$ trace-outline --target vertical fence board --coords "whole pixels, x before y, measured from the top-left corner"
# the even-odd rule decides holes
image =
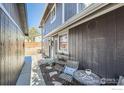
[[[24,35],[22,33],[16,26],[3,11],[0,7],[0,84],[3,85],[12,84],[16,84],[16,80],[17,80],[21,69],[23,64],[24,48]],[[9,10],[11,10],[10,8]]]

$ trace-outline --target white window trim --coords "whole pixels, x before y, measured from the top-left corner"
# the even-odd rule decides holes
[[[79,4],[78,2],[76,6],[78,6],[76,8],[78,9],[76,10],[78,14],[79,12]]]
[[[63,2],[62,7],[62,23],[66,22],[65,21],[65,10],[64,12],[65,8],[65,4]]]
[[[55,21],[56,17],[56,4],[54,4],[50,12],[50,20],[51,18],[51,14],[54,8],[55,8],[55,15],[53,19],[51,20],[51,24]]]
[[[58,35],[58,52],[60,53],[69,54],[69,31],[67,30],[65,31],[59,32]],[[65,35],[63,34],[67,34],[67,39],[68,37],[67,41],[68,39],[67,43],[68,41],[67,51],[63,51],[59,49],[59,45],[60,47],[59,42],[59,38],[61,35]]]

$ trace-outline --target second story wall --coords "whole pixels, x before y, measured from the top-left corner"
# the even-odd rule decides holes
[[[78,13],[84,10],[88,5],[89,4],[82,3],[78,3]]]
[[[49,33],[51,31],[57,27],[62,24],[62,3],[57,3],[56,6],[56,16],[54,21],[52,23],[51,20],[51,14],[49,12],[49,14],[44,25],[44,33],[45,35]]]
[[[65,3],[64,6],[64,13],[65,19],[64,17],[65,21],[66,21],[77,13],[77,3]]]
[[[52,31],[58,27],[63,24],[67,21],[72,17],[78,13],[82,12],[88,5],[84,3],[63,3],[65,4],[61,3],[55,3],[55,8],[56,6],[55,11],[56,9],[55,13],[56,17],[55,15],[55,19],[56,20],[52,21],[51,13],[52,15],[52,10],[53,8],[50,9],[49,12],[45,18],[47,18],[43,20],[45,20],[43,30],[44,28],[44,35],[45,35]],[[54,5],[53,6],[54,8]]]

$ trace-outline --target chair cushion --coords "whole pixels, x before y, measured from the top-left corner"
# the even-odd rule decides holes
[[[72,68],[67,66],[65,66],[64,73],[69,74],[67,75],[72,75],[73,77],[73,73],[77,70],[76,68]]]
[[[72,78],[73,80],[72,76],[64,73],[63,73],[59,75],[59,78],[66,80],[64,81],[72,82]]]

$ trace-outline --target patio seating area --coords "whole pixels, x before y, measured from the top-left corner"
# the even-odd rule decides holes
[[[69,56],[70,55],[60,54],[59,52],[55,58],[44,57],[42,53],[42,59],[39,61],[38,62],[43,78],[46,85],[124,85],[124,77],[122,76],[120,76],[117,78],[118,77],[114,78],[108,78],[99,76],[99,75],[90,69],[89,68],[81,69],[79,68],[79,64],[80,65],[78,60],[74,60],[74,58]]]
[[[40,69],[43,76],[44,80],[47,86],[48,85],[123,85],[124,76],[120,76],[120,78],[115,80],[107,79],[104,78],[99,76],[93,72],[89,69],[78,69],[79,63],[78,61],[70,60],[67,59],[66,61],[64,60],[60,60],[60,61],[58,59],[54,59],[46,58],[39,61],[39,63]],[[62,62],[62,65],[61,63],[59,62]],[[63,63],[64,63],[65,63],[64,65]]]
[[[47,86],[48,85],[80,85],[80,83],[79,83],[74,80],[71,79],[73,79],[72,75],[69,75],[69,72],[66,70],[68,70],[67,66],[74,67],[74,65],[70,64],[70,63],[69,61],[67,65],[67,62],[64,63],[66,64],[63,64],[59,63],[63,61],[62,60],[60,61],[57,60],[56,62],[56,59],[51,59],[47,58],[43,60],[41,60],[40,64],[40,68],[45,82]],[[76,65],[76,69],[77,71],[77,67]]]

